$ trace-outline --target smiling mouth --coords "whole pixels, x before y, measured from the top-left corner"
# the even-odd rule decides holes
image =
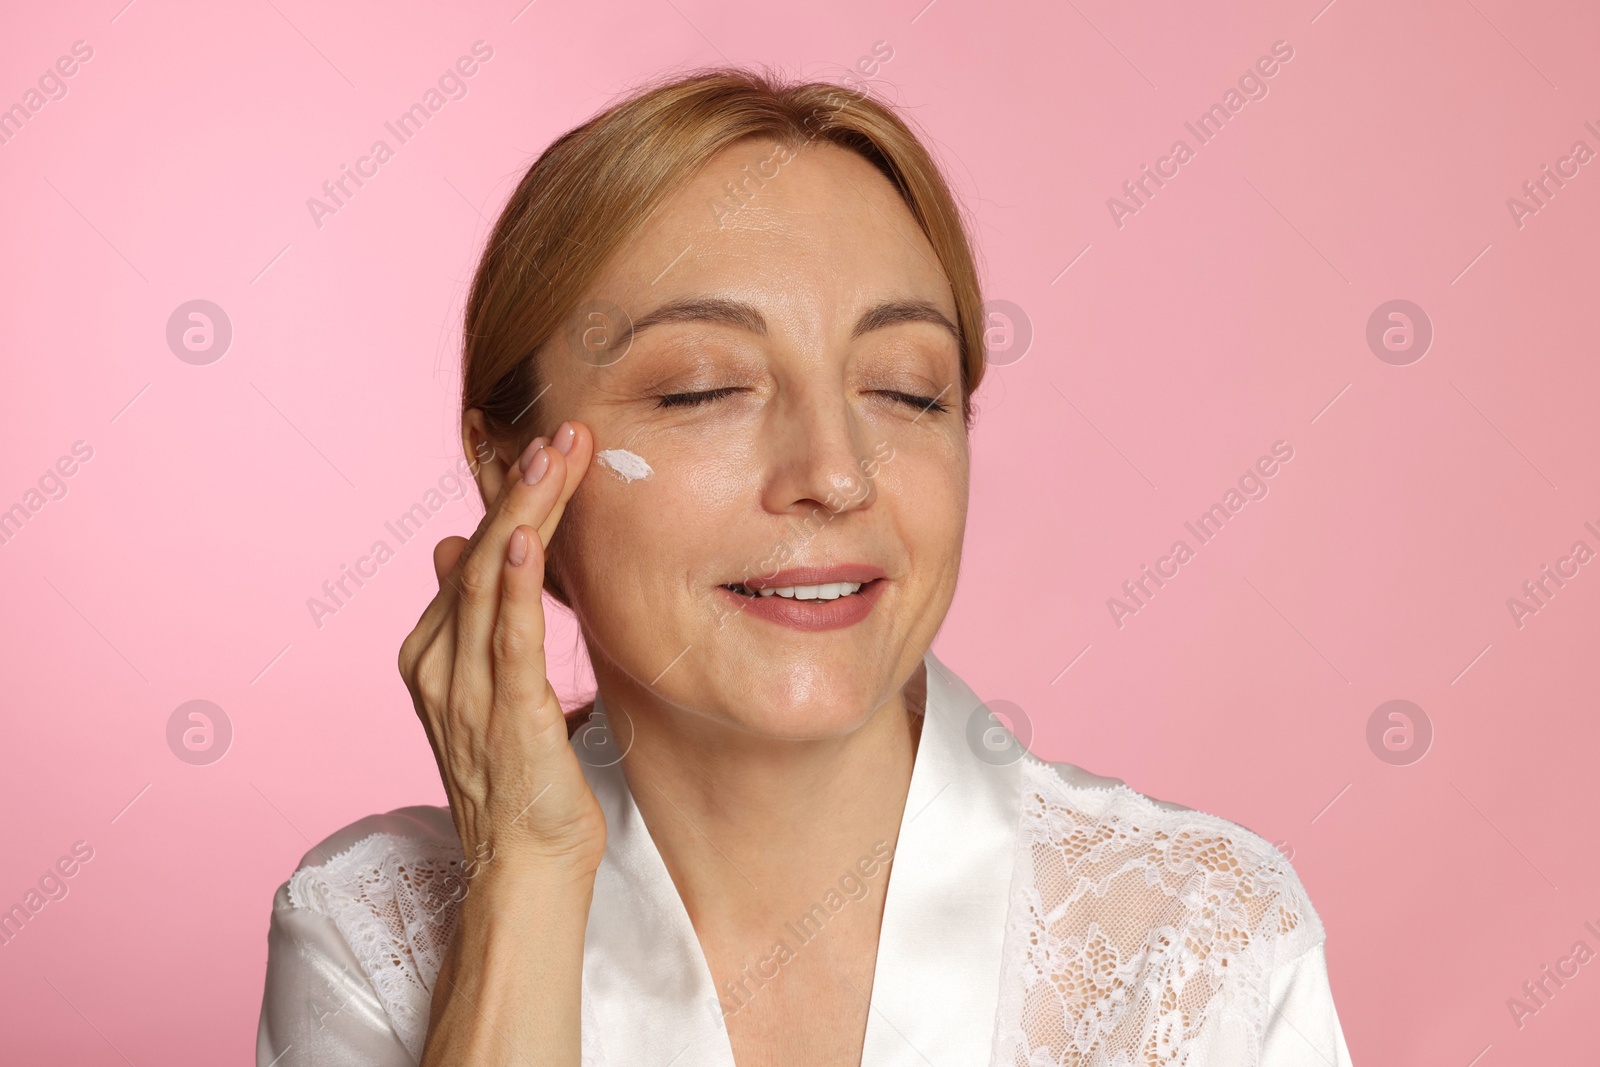
[[[820,584],[754,588],[742,583],[733,583],[723,586],[736,594],[750,598],[770,597],[775,596],[797,601],[819,603],[859,594],[861,590],[872,582],[833,582]]]
[[[819,566],[799,566],[719,585],[720,594],[738,615],[760,621],[756,625],[774,624],[795,631],[819,632],[851,627],[869,618],[890,584],[883,569],[862,562]]]

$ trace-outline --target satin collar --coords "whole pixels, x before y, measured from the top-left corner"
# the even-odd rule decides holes
[[[1020,762],[998,763],[979,757],[980,742],[968,740],[980,699],[930,652],[926,655],[927,681],[925,715],[888,885],[862,1059],[862,1067],[970,1067],[990,1060],[999,990],[1002,948],[1020,821]],[[585,945],[583,988],[589,1020],[582,1042],[610,1062],[652,1067],[736,1067],[711,974],[687,913],[631,794],[619,762],[600,766],[593,749],[584,752],[585,774],[606,816],[607,849],[597,873]],[[594,713],[606,714],[597,698]]]

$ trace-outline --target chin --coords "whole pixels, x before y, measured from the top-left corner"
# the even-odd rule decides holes
[[[744,729],[764,736],[789,740],[819,740],[846,736],[860,728],[894,691],[893,680],[885,676],[881,664],[854,661],[860,650],[850,649],[852,662],[829,662],[826,656],[782,662],[758,656],[737,655],[738,664],[723,676],[741,679],[738,695],[727,702],[728,718]]]

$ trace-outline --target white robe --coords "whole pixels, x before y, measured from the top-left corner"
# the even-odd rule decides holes
[[[968,687],[929,653],[926,710],[887,891],[862,1058],[863,1067],[1175,1066],[1348,1067],[1350,1060],[1329,988],[1320,921],[1287,859],[1261,837],[1230,821],[1142,796],[1121,782],[1033,758],[1004,733]],[[315,846],[273,899],[257,1067],[348,1064],[407,1067],[420,1061],[433,986],[464,891],[462,851],[447,807],[412,807],[361,819]],[[607,820],[608,836],[587,925],[582,978],[582,1056],[585,1067],[735,1067],[714,982],[688,916],[617,764],[584,768]],[[834,893],[805,921],[784,928],[798,943],[850,900]]]

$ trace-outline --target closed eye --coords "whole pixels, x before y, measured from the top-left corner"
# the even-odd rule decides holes
[[[939,396],[943,396],[943,390],[938,396],[930,397],[911,394],[893,390],[878,390],[880,394],[915,408],[920,412],[931,410],[941,413],[947,413],[950,409],[948,405],[939,402]]]
[[[742,391],[740,387],[725,387],[717,389],[664,395],[658,397],[658,408],[684,408],[707,404]],[[950,409],[948,405],[940,402],[938,396],[931,397],[891,390],[878,390],[879,394],[916,409],[920,413],[930,410],[946,414]]]
[[[740,387],[725,387],[711,390],[663,395],[658,398],[658,408],[691,407],[709,403],[741,391]]]

